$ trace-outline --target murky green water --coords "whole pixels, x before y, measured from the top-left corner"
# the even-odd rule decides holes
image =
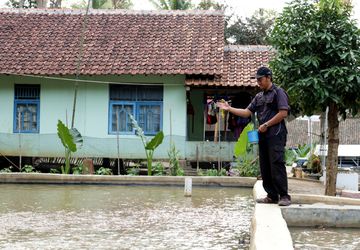
[[[35,185],[5,185],[0,185],[0,249],[246,249],[248,243],[250,222],[253,210],[252,189],[226,188],[205,188],[193,187],[193,195],[190,199],[183,196],[184,189],[180,187],[132,186]]]
[[[360,229],[341,228],[325,228],[293,227],[289,228],[293,241],[295,249],[300,250],[336,250],[340,249],[345,250],[360,250]]]

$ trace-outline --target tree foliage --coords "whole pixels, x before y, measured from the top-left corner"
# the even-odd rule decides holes
[[[198,5],[196,8],[196,9],[207,10],[222,10],[224,11],[226,6],[225,4],[221,4],[213,0],[202,0]]]
[[[133,5],[132,1],[130,0],[92,0],[91,4],[93,9],[130,9]],[[73,4],[71,7],[75,9],[83,9],[87,8],[88,2],[88,0],[83,0],[79,3]]]
[[[62,0],[50,0],[50,8],[61,8],[62,2]]]
[[[162,10],[160,9],[167,10],[185,10],[192,9],[193,7],[191,0],[149,0],[157,9]]]
[[[260,8],[251,16],[244,19],[240,17],[236,16],[235,21],[227,26],[225,30],[225,35],[226,39],[229,43],[247,45],[261,45],[268,44],[266,39],[274,22],[276,16],[276,12],[272,10],[268,10]]]
[[[111,0],[113,8],[116,9],[130,9],[133,5],[132,1],[130,0]]]
[[[187,10],[191,9],[208,10],[224,10],[226,5],[222,4],[221,4],[214,0],[201,0],[199,4],[197,6],[193,4],[191,0],[149,0],[157,9],[162,10],[160,9],[167,10]]]
[[[62,0],[19,0],[10,0],[5,4],[9,7],[14,8],[46,8],[49,1],[50,5],[50,8],[61,8]]]
[[[359,106],[360,80],[359,69],[360,49],[359,31],[354,20],[351,20],[351,9],[347,4],[341,9],[337,6],[341,0],[323,0],[318,4],[304,0],[296,0],[291,3],[277,20],[271,36],[271,43],[277,52],[276,60],[271,63],[278,81],[284,84],[294,103],[298,103],[305,114],[309,114],[324,111],[330,103],[336,103],[341,114],[344,118],[349,111],[354,115],[358,112]]]
[[[351,17],[351,7],[346,0],[294,0],[284,9],[280,17],[276,19],[273,31],[270,36],[270,41],[277,53],[275,58],[270,64],[274,72],[277,82],[287,90],[293,106],[297,106],[302,113],[309,115],[325,111],[329,106],[329,113],[328,122],[329,126],[328,147],[328,154],[326,166],[327,176],[326,194],[335,195],[336,176],[337,172],[338,138],[338,130],[339,126],[338,115],[342,115],[344,119],[350,114],[354,115],[359,111],[360,105],[360,32],[355,21]]]
[[[14,8],[21,8],[22,5],[22,8],[37,8],[37,1],[35,0],[10,0],[5,4],[9,7]]]

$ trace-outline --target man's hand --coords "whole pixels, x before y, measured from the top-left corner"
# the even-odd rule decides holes
[[[220,101],[216,103],[216,106],[219,107],[219,108],[224,110],[227,111],[229,110],[231,106],[225,101]]]
[[[263,123],[265,124],[260,125],[258,129],[259,132],[262,133],[266,132],[268,128],[268,127],[267,123]]]

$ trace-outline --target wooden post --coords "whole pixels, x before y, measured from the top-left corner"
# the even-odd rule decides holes
[[[217,122],[215,123],[214,134],[214,142],[218,142],[218,138],[219,124],[220,124],[219,121],[220,114],[218,112],[217,117]]]
[[[84,159],[83,162],[83,174],[90,174],[90,175],[94,174],[95,171],[94,170],[93,160],[89,158],[90,159]]]

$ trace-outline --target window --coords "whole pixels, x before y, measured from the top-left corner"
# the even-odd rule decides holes
[[[134,134],[129,114],[133,115],[146,135],[154,135],[162,129],[162,115],[163,93],[163,86],[144,86],[122,85],[110,85],[109,132],[110,133],[117,133],[117,131],[123,134]]]
[[[14,112],[14,123],[13,125],[14,133],[39,133],[39,117],[40,95],[40,85],[26,85],[16,84],[15,87]]]

